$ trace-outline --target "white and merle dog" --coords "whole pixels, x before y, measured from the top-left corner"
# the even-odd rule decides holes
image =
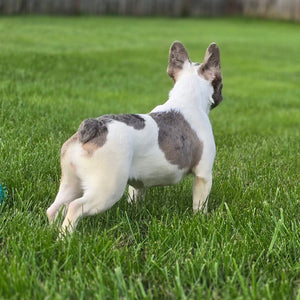
[[[167,71],[175,83],[169,94],[169,98],[165,103],[154,108],[149,114],[133,114],[105,115],[98,118],[84,120],[75,134],[63,144],[61,152],[61,162],[62,176],[59,191],[54,202],[47,210],[48,218],[51,224],[56,218],[61,208],[65,205],[64,214],[66,214],[62,227],[62,233],[72,232],[81,217],[101,213],[113,206],[122,196],[128,183],[129,187],[129,194],[128,201],[136,200],[143,195],[146,188],[153,186],[170,185],[178,183],[184,176],[190,173],[194,174],[193,199],[193,211],[207,210],[207,198],[210,192],[212,184],[212,169],[215,156],[215,144],[212,130],[208,115],[211,109],[217,106],[222,100],[222,79],[220,67],[220,53],[216,44],[212,43],[207,49],[203,63],[192,63],[184,46],[179,42],[174,42],[170,48],[169,63]]]

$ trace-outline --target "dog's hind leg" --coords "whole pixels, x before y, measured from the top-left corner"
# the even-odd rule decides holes
[[[74,229],[75,229],[80,218],[93,215],[104,212],[115,204],[121,197],[125,189],[126,185],[125,183],[123,186],[118,188],[118,191],[107,191],[104,185],[99,185],[99,189],[92,191],[87,191],[82,197],[75,200],[70,203],[68,208],[67,213],[62,226],[61,234],[72,233]]]
[[[71,162],[68,155],[65,155],[61,160],[61,166],[62,174],[60,186],[55,200],[51,206],[47,210],[47,214],[49,222],[53,223],[57,217],[62,207],[65,206],[63,212],[63,216],[66,212],[66,210],[70,202],[74,200],[82,195],[82,190],[79,178],[76,174],[76,167]]]
[[[50,223],[53,223],[57,217],[62,207],[65,206],[63,213],[64,215],[68,206],[70,202],[82,195],[82,190],[80,184],[79,178],[76,176],[75,172],[67,167],[62,169],[62,176],[60,185],[59,190],[55,199],[53,203],[47,210],[47,216]]]
[[[66,209],[69,203],[82,195],[82,191],[80,181],[76,173],[76,166],[72,163],[71,156],[72,151],[71,151],[73,146],[77,144],[77,134],[74,134],[70,139],[66,141],[62,147],[61,152],[61,168],[62,174],[60,186],[55,200],[51,206],[47,210],[47,214],[49,222],[53,223],[57,217],[62,207],[65,206],[63,213],[64,214],[66,213]]]
[[[110,169],[94,166],[94,169],[90,168],[83,179],[84,192],[82,197],[76,199],[69,204],[66,216],[63,222],[61,233],[63,235],[67,233],[72,233],[76,226],[80,218],[93,215],[104,212],[115,204],[122,196],[125,190],[128,178],[127,171],[129,167],[124,165],[120,166],[112,165],[108,163]]]
[[[195,176],[194,180],[193,191],[193,210],[196,214],[199,210],[205,212],[203,213],[207,213],[208,201],[208,196],[210,192],[212,184],[212,178],[211,176],[204,178],[206,177],[201,177]]]
[[[146,190],[145,188],[141,188],[137,189],[129,185],[128,188],[128,195],[127,199],[128,203],[134,203],[141,199],[142,200],[144,200],[146,192]]]
[[[70,202],[79,197],[82,193],[82,191],[80,185],[79,179],[75,177],[71,178],[68,175],[66,179],[65,175],[64,177],[62,177],[58,192],[56,196],[55,200],[52,204],[47,210],[47,216],[50,223],[50,224],[54,222],[57,217],[59,212],[64,205],[65,205],[64,212],[63,210],[63,215],[65,215],[67,209]]]

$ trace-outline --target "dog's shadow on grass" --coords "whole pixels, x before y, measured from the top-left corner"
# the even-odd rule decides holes
[[[125,192],[122,198],[112,208],[101,214],[94,216],[82,219],[77,227],[76,231],[83,232],[93,235],[101,235],[101,232],[114,232],[116,239],[121,235],[127,234],[132,235],[147,236],[149,228],[155,222],[161,224],[173,226],[172,222],[176,223],[179,220],[183,220],[191,218],[197,218],[201,213],[194,215],[192,207],[192,180],[188,179],[175,186],[153,187],[148,190],[145,199],[141,199],[135,203],[127,203],[127,192]],[[216,200],[209,202],[207,218],[208,217],[221,205]]]

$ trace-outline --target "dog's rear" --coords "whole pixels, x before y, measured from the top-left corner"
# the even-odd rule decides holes
[[[59,191],[54,202],[48,210],[47,214],[50,222],[53,222],[62,206],[66,206],[65,213],[67,213],[65,220],[63,224],[63,228],[74,228],[79,218],[83,216],[103,212],[112,206],[122,195],[125,189],[128,177],[131,152],[129,145],[128,132],[124,132],[127,128],[110,129],[109,139],[107,140],[108,130],[108,126],[113,128],[113,124],[109,125],[96,119],[84,120],[77,133],[63,145],[61,155],[61,162],[62,176]]]
[[[195,212],[202,209],[207,210],[207,204],[206,200],[211,188],[212,180],[212,168],[215,155],[215,144],[208,116],[210,109],[218,105],[222,100],[222,79],[220,69],[220,57],[219,50],[215,44],[211,44],[206,53],[203,64],[191,62],[185,49],[181,43],[176,42],[171,46],[168,73],[175,83],[174,87],[170,93],[170,98],[166,103],[155,108],[150,114],[144,115],[125,114],[121,115],[107,115],[94,119],[88,119],[82,122],[76,134],[71,137],[62,147],[61,156],[62,177],[59,191],[54,202],[47,211],[49,221],[53,222],[61,208],[65,205],[64,214],[66,214],[61,232],[71,232],[75,227],[80,217],[91,215],[105,211],[117,202],[121,197],[129,183],[129,199],[134,199],[143,194],[144,189],[151,186],[175,184],[187,174],[192,173],[195,177],[193,191],[193,208]]]

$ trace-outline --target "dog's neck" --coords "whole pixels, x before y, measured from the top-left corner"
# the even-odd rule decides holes
[[[185,108],[201,110],[207,114],[209,114],[212,99],[213,87],[205,80],[195,74],[185,74],[176,82],[173,88],[170,92],[168,101],[165,103],[168,107],[173,108]]]

